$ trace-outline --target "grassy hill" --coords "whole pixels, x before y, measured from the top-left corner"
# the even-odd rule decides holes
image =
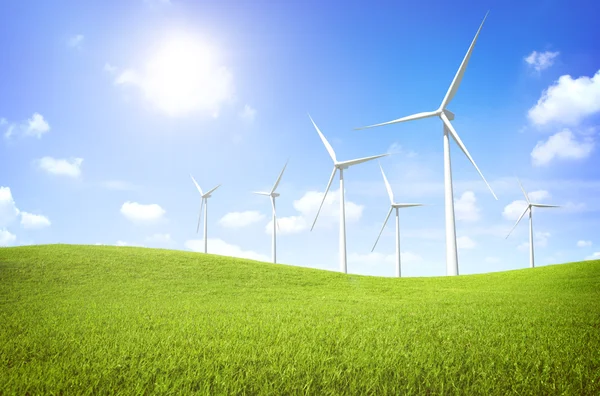
[[[447,277],[397,279],[360,276],[188,252],[126,247],[63,245],[0,248],[0,394],[192,394],[414,394],[600,394],[600,260],[489,274]]]

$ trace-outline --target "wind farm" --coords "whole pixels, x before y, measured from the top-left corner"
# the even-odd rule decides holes
[[[309,395],[600,395],[600,256],[598,234],[600,219],[600,62],[595,35],[598,20],[589,2],[484,5],[465,1],[422,3],[333,3],[152,0],[65,4],[37,1],[2,6],[1,44],[5,50],[0,85],[0,394],[30,395],[162,394]]]

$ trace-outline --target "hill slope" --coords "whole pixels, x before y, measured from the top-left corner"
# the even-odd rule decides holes
[[[322,394],[565,394],[600,394],[600,260],[491,274],[432,278],[383,278],[352,275],[187,252],[124,247],[61,245],[0,248],[0,393],[33,394],[175,393]]]

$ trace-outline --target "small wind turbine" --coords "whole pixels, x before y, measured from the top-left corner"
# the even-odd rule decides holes
[[[190,176],[201,196],[201,204],[197,228],[197,233],[199,232],[199,228],[202,215],[202,209],[204,205],[204,253],[207,253],[207,210],[208,198],[210,198],[212,193],[220,186],[220,184],[215,187],[206,193],[204,194],[201,189],[199,185],[196,181],[190,173]]]
[[[389,155],[388,153],[374,156],[351,160],[338,162],[334,150],[319,129],[309,114],[309,117],[334,163],[334,167],[328,183],[321,203],[310,231],[312,231],[318,218],[319,214],[336,173],[339,169],[340,175],[340,221],[339,240],[340,268],[341,272],[347,273],[346,246],[345,215],[345,199],[343,171],[351,166]]]
[[[419,206],[423,206],[423,204],[403,204],[394,202],[393,193],[390,185],[380,164],[380,167],[389,197],[390,198],[391,206],[380,232],[371,251],[373,252],[392,212],[395,208],[396,222],[396,276],[401,278],[401,264],[400,241],[399,212],[400,208],[414,207]]]
[[[272,207],[273,232],[272,237],[272,253],[273,263],[276,263],[276,231],[279,226],[277,220],[276,213],[275,198],[280,196],[280,194],[275,192],[276,189],[287,166],[287,160],[273,187],[270,192],[254,192],[254,194],[264,195],[265,196],[269,196],[271,201]]]
[[[549,205],[545,204],[531,203],[526,192],[523,187],[519,179],[517,177],[520,187],[524,194],[528,204],[524,211],[515,224],[505,239],[507,239],[527,212],[529,211],[529,228],[530,250],[530,267],[534,269],[534,258],[533,235],[532,212],[532,207],[542,207],[555,208],[561,206],[555,205]]]
[[[492,193],[492,194],[497,201],[497,197],[469,153],[466,147],[453,127],[450,121],[454,119],[454,114],[447,109],[448,106],[455,95],[458,89],[466,69],[475,44],[487,16],[487,13],[477,32],[439,108],[434,111],[420,113],[408,116],[391,121],[359,128],[355,129],[363,129],[392,124],[436,116],[440,118],[443,124],[444,166],[445,206],[446,234],[446,253],[447,275],[458,275],[458,260],[454,208],[450,153],[450,145],[449,136],[451,136],[475,168]]]

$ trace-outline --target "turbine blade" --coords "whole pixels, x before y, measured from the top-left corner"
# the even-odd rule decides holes
[[[455,95],[459,87],[471,56],[472,52],[477,40],[484,23],[490,11],[488,11],[485,16],[470,46],[455,76],[440,106],[440,109],[443,109],[447,107]]]
[[[408,203],[406,204],[393,204],[393,206],[400,208],[414,207],[421,206],[425,206],[424,204],[414,203]]]
[[[342,166],[347,167],[379,158],[390,155],[387,153],[385,154],[384,154],[373,156],[352,160],[339,162],[338,165]]]
[[[383,231],[392,212],[393,208],[394,207],[390,207],[390,209],[384,222],[380,232],[371,251],[372,252],[373,252]]]
[[[202,198],[201,206],[199,214],[198,222],[197,227],[197,233],[199,233],[199,228],[201,220],[203,207],[204,205],[204,198]]]
[[[404,117],[394,120],[382,123],[356,128],[353,129],[355,130],[361,130],[387,125],[414,120],[431,117],[437,115],[437,112],[422,112],[416,114]]]
[[[534,204],[536,203],[530,205],[536,207],[540,207],[557,208],[561,206],[556,205],[539,204]]]
[[[270,196],[272,194],[268,192],[251,192],[254,194],[262,195],[266,196]]]
[[[218,188],[222,185],[220,184],[218,185],[206,193],[205,196],[208,196]]]
[[[445,114],[441,113],[440,117],[449,131],[455,141],[476,169],[485,183],[496,200],[498,199],[496,195],[487,181],[472,158],[467,149],[454,129],[452,125]]]
[[[527,212],[529,209],[530,211],[530,206],[527,206],[525,210],[519,218],[513,227],[510,231],[505,239],[509,238],[508,237],[516,227],[520,221],[524,216]]]
[[[521,183],[518,177],[517,178],[517,179],[519,183],[520,187],[524,194],[528,204],[532,204],[531,203],[526,192]]]
[[[318,133],[330,156],[334,162],[335,163],[337,162],[335,153],[333,149],[322,133],[317,126],[310,115],[309,116],[309,117],[314,126]]]
[[[287,164],[289,160],[285,162],[285,164],[274,185],[271,191],[271,193],[275,192],[276,189],[279,183],[286,168]]]
[[[311,231],[312,231],[314,227],[319,215],[324,202],[329,189],[332,183],[334,177],[336,173],[337,169],[335,166],[334,168],[328,183],[324,194],[323,199],[320,205],[314,221],[311,227]]]
[[[190,176],[192,179],[194,183],[201,195],[203,195],[203,193],[199,185],[191,174],[190,175]]]
[[[386,187],[391,204],[393,204],[393,192],[389,183],[381,166],[379,163],[381,171]]]

